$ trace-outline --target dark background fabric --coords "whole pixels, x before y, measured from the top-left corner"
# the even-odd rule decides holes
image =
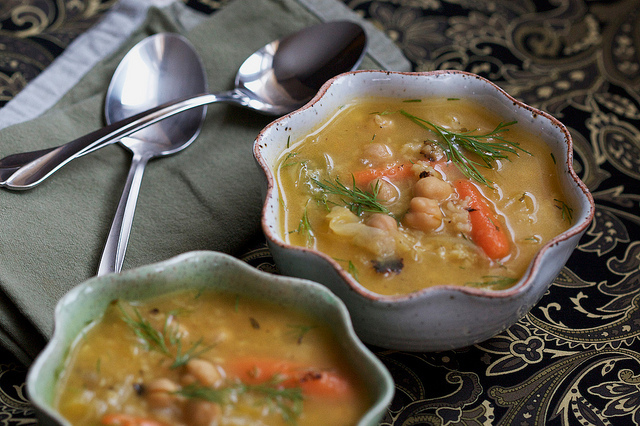
[[[575,168],[593,193],[597,208],[595,220],[567,264],[546,295],[521,321],[492,339],[467,349],[435,353],[409,353],[372,348],[394,375],[397,393],[382,424],[404,425],[485,424],[505,425],[640,424],[640,315],[638,311],[640,286],[640,47],[639,0],[493,0],[344,0],[345,4],[382,29],[400,46],[415,70],[456,69],[470,71],[491,79],[518,99],[555,115],[570,129],[575,145]],[[8,1],[0,4],[0,104],[7,102],[46,67],[77,36],[90,27],[116,2],[91,0],[36,0],[28,2]],[[24,392],[24,368],[0,349],[0,423],[25,424],[35,421]],[[276,271],[263,241],[253,241],[239,257],[264,270]],[[188,0],[187,6],[213,14],[227,1]]]

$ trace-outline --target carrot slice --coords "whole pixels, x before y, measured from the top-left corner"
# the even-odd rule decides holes
[[[381,177],[386,177],[392,180],[399,180],[407,178],[413,175],[411,164],[402,164],[382,169],[364,169],[353,173],[353,177],[357,186],[361,188],[367,187],[373,180],[383,178]]]
[[[276,378],[280,380],[279,384],[286,388],[301,387],[303,394],[328,397],[337,397],[344,396],[353,390],[349,381],[337,374],[336,372],[307,367],[302,365],[282,360],[267,358],[248,357],[231,361],[226,366],[227,373],[247,384],[261,384]]]
[[[225,365],[225,369],[229,375],[237,377],[243,382],[250,385],[263,383],[277,376],[282,380],[282,385],[290,387],[294,385],[290,380],[289,374],[294,367],[289,363],[275,359],[251,357],[245,357],[232,360]]]
[[[454,185],[456,191],[461,199],[467,198],[469,203],[469,212],[471,224],[471,238],[478,246],[482,248],[489,258],[496,260],[507,256],[510,252],[509,236],[501,226],[497,216],[491,209],[485,198],[478,189],[471,181],[465,180],[458,180]]]
[[[296,379],[304,394],[311,395],[336,398],[344,396],[350,393],[352,389],[349,382],[335,373],[329,371],[308,369],[302,371],[297,375]]]
[[[122,413],[113,413],[104,415],[101,420],[101,424],[111,426],[167,426],[163,423],[149,418],[138,416]]]

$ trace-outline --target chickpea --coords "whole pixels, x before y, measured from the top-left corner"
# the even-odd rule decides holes
[[[379,184],[377,196],[377,199],[383,202],[387,202],[387,203],[395,201],[399,195],[400,192],[397,187],[393,184],[385,180],[378,180]]]
[[[177,400],[177,396],[166,392],[155,392],[147,394],[146,399],[149,407],[153,409],[158,409],[167,408],[173,405]]]
[[[411,200],[409,212],[404,217],[405,224],[411,228],[427,232],[435,230],[441,225],[443,217],[438,201],[429,198],[421,197],[415,197]]]
[[[211,424],[221,415],[221,409],[220,405],[212,402],[200,400],[191,400],[185,405],[184,415],[186,423],[193,426],[206,426]]]
[[[180,384],[183,386],[188,386],[198,382],[198,379],[193,375],[189,373],[185,373],[180,376]]]
[[[373,120],[376,126],[377,126],[381,129],[386,128],[393,128],[394,126],[394,121],[389,118],[378,114],[374,114],[376,115],[373,115]]]
[[[417,197],[425,197],[441,201],[447,199],[453,192],[452,186],[447,182],[434,176],[429,176],[418,180],[414,186],[414,195]]]
[[[178,385],[169,379],[167,378],[159,378],[151,381],[146,387],[145,397],[149,406],[152,408],[167,408],[174,404],[178,397],[172,393],[178,390]]]
[[[201,359],[191,359],[186,365],[186,373],[192,376],[203,385],[208,386],[212,386],[221,380],[222,376],[219,370],[211,362]]]
[[[414,197],[410,202],[410,211],[417,212],[426,213],[438,218],[442,219],[442,213],[438,201],[434,199],[423,197]]]
[[[151,393],[156,392],[165,392],[169,393],[178,390],[178,385],[171,380],[167,378],[157,378],[148,383],[145,388],[147,392]]]
[[[375,213],[369,217],[366,224],[369,226],[384,230],[385,231],[393,231],[397,230],[397,223],[395,219],[390,216],[386,214],[379,213]]]
[[[373,163],[378,163],[386,160],[392,157],[392,152],[390,148],[386,145],[381,143],[372,143],[367,145],[366,145],[363,151],[363,155],[367,161],[368,160]]]
[[[419,230],[425,232],[433,231],[438,228],[441,224],[441,220],[435,217],[425,213],[417,212],[408,212],[405,216],[405,222],[408,227]]]

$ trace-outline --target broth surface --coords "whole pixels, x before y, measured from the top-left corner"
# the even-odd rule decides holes
[[[555,161],[548,147],[537,136],[527,133],[508,117],[498,117],[483,107],[468,100],[439,98],[417,100],[361,99],[343,107],[327,122],[302,140],[290,140],[276,167],[281,215],[280,231],[285,242],[322,251],[339,262],[362,285],[375,293],[387,295],[405,294],[439,284],[463,285],[495,289],[509,288],[522,276],[536,252],[548,241],[571,226],[571,208],[566,205],[558,180]],[[471,139],[481,143],[481,152],[488,152],[487,144],[498,144],[504,148],[486,162],[463,142]]]
[[[321,320],[276,304],[223,293],[206,291],[202,293],[181,292],[135,303],[118,301],[111,304],[101,319],[90,327],[74,346],[58,383],[56,406],[72,424],[145,425],[353,425],[365,413],[371,403],[370,395],[352,372],[334,335]]]

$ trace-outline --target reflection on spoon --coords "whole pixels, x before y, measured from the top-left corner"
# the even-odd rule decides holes
[[[105,106],[105,117],[108,124],[128,117],[136,113],[180,96],[194,95],[207,91],[207,79],[204,67],[198,55],[188,41],[179,35],[163,33],[146,38],[134,46],[121,61],[113,76],[107,91]],[[175,153],[185,148],[195,140],[200,131],[206,115],[206,105],[146,127],[119,142],[133,153],[131,166],[104,249],[97,273],[98,276],[121,271],[128,242],[145,166],[150,159]],[[188,69],[190,74],[189,78],[180,78],[183,69]]]
[[[233,90],[215,94],[203,94],[174,101],[138,114],[103,128],[56,148],[39,151],[40,157],[26,161],[29,157],[29,153],[16,154],[20,159],[10,156],[0,160],[0,168],[23,161],[23,165],[0,184],[11,189],[28,189],[35,186],[72,159],[115,141],[158,121],[183,111],[216,102],[227,102],[256,110],[269,115],[283,115],[300,107],[310,100],[323,83],[337,74],[355,69],[363,58],[366,45],[366,37],[364,31],[358,24],[347,21],[333,21],[306,28],[283,39],[268,44],[249,57],[242,65],[237,73]]]

